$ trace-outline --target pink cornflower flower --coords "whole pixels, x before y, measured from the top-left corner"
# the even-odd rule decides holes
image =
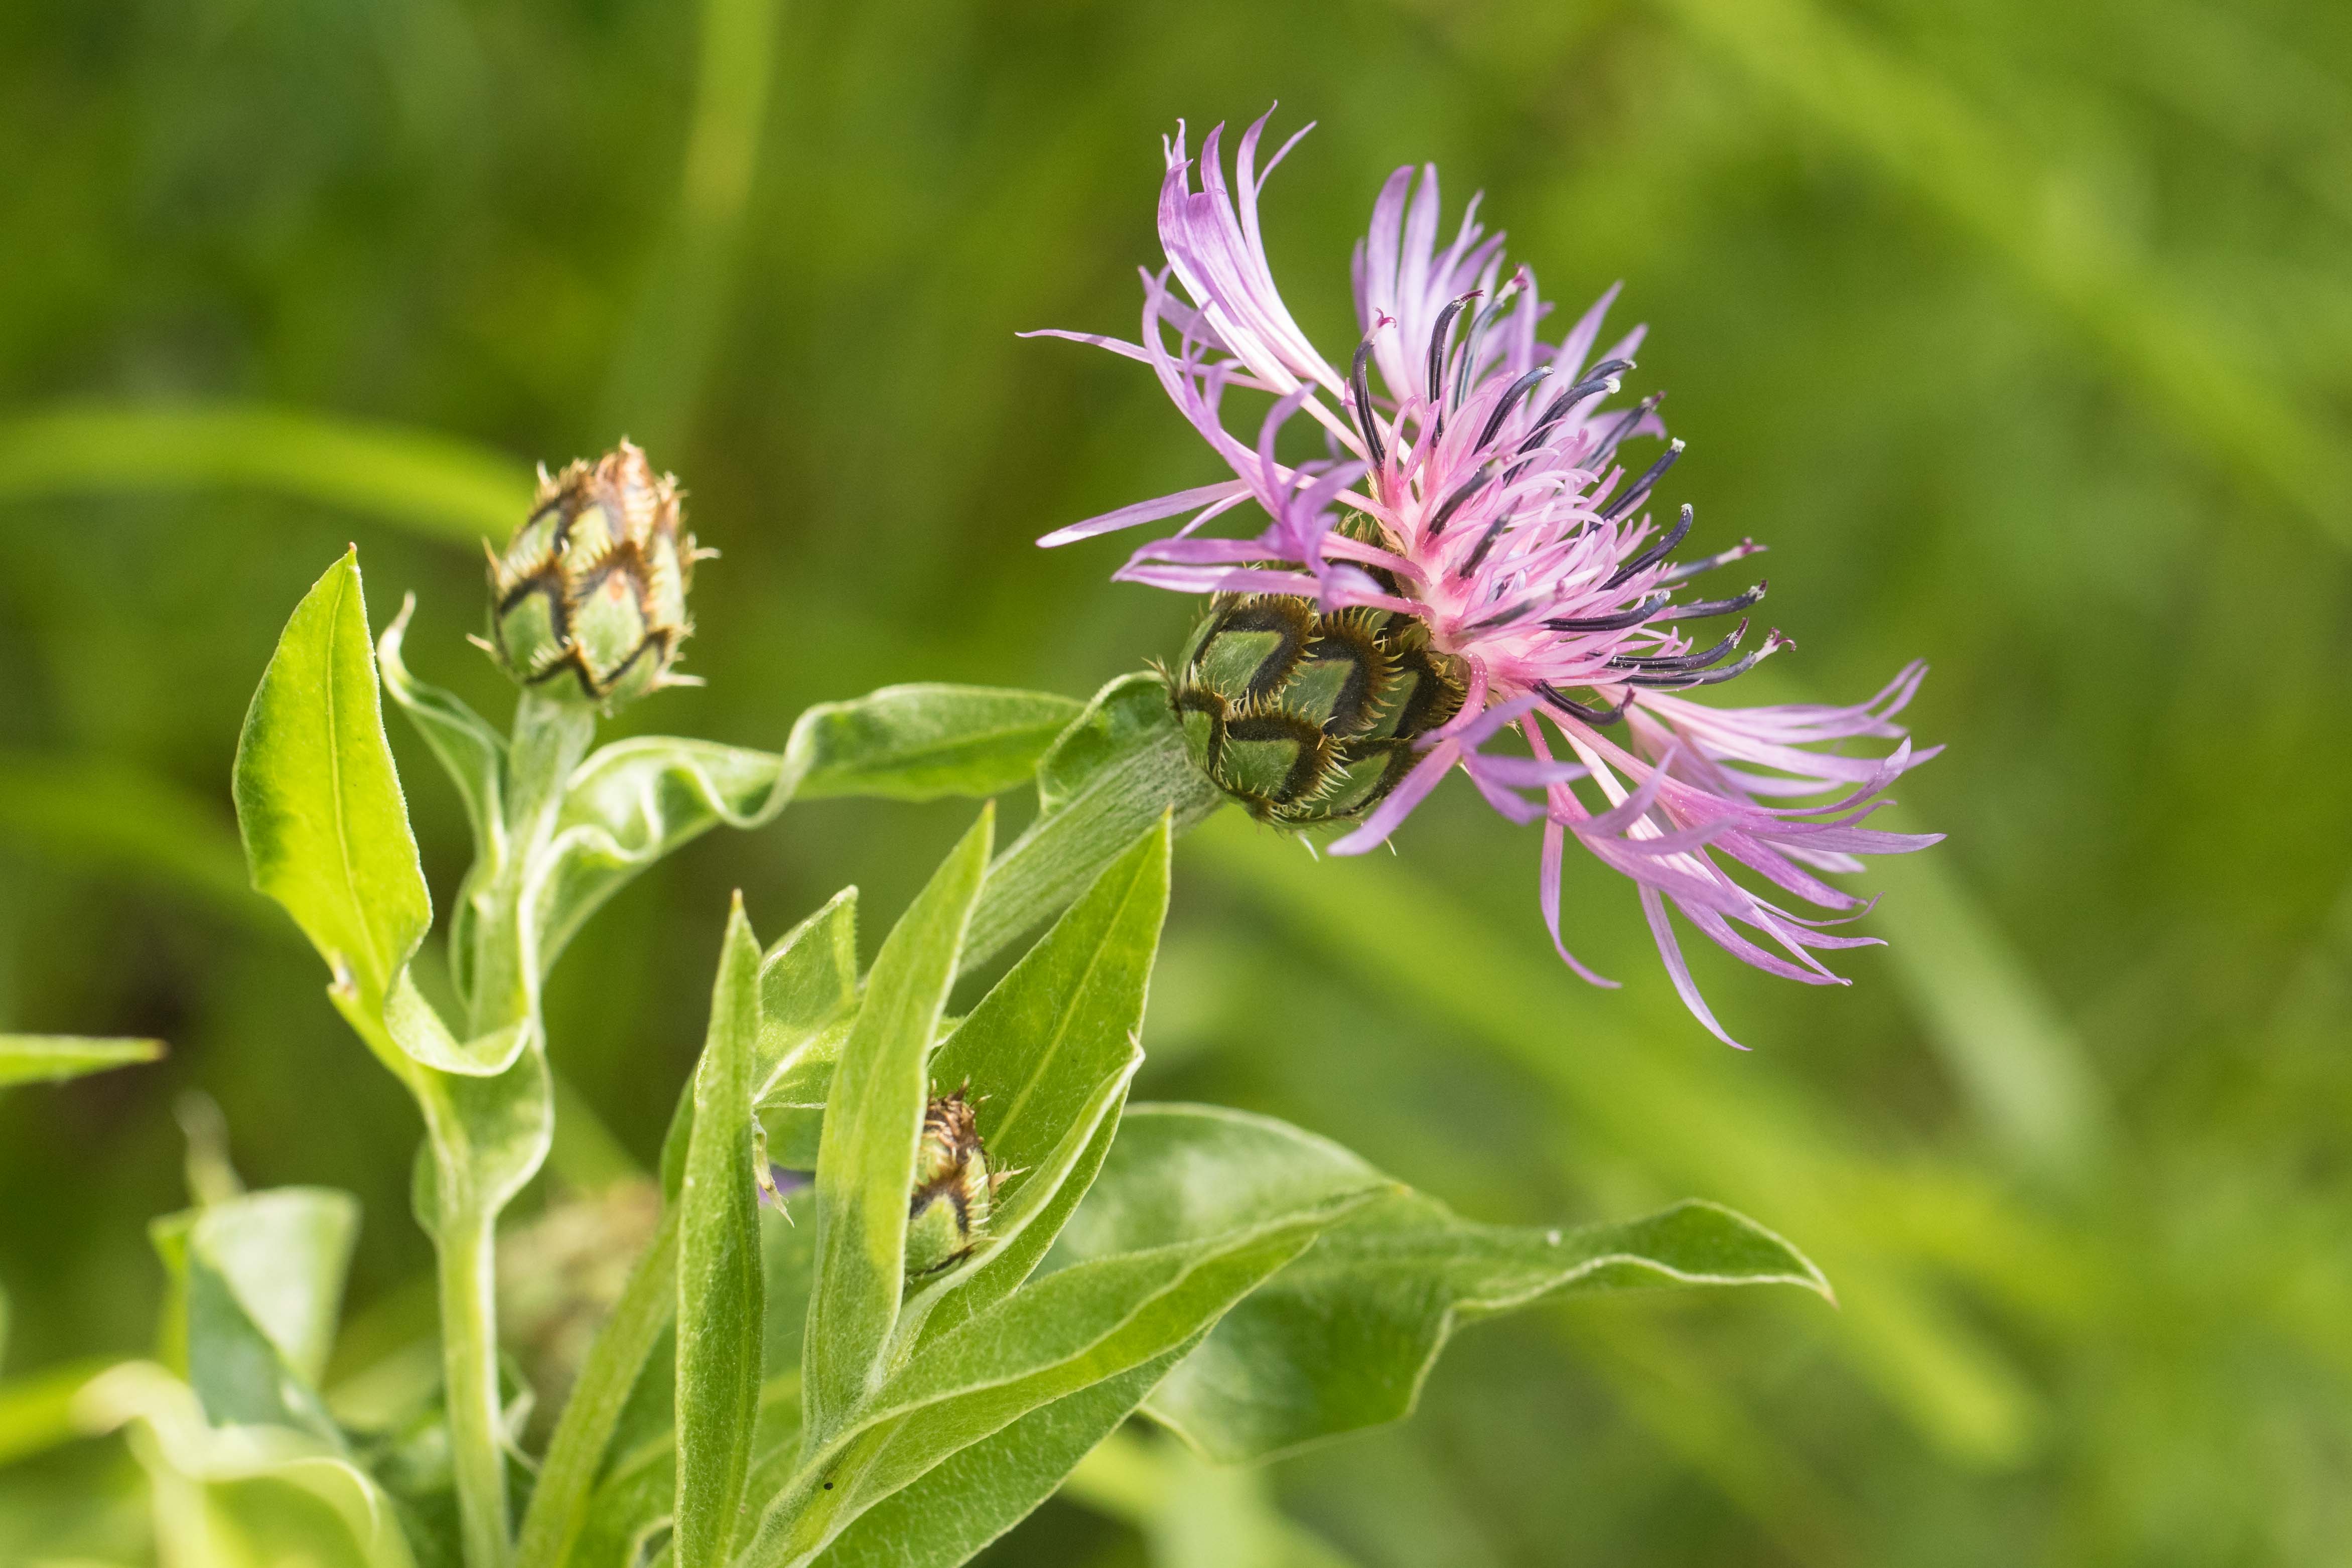
[[[1665,967],[1685,1005],[1712,1033],[1735,1045],[1697,991],[1667,908],[1741,960],[1805,984],[1845,984],[1818,955],[1877,941],[1830,929],[1868,906],[1819,874],[1860,871],[1862,853],[1917,851],[1939,839],[1864,827],[1888,783],[1925,758],[1894,720],[1925,674],[1916,663],[1861,705],[1713,708],[1682,694],[1732,680],[1790,643],[1776,628],[1740,652],[1765,584],[1704,598],[1697,579],[1763,549],[1748,539],[1696,559],[1674,559],[1694,528],[1689,506],[1662,528],[1643,508],[1684,447],[1678,439],[1637,471],[1622,455],[1628,441],[1664,436],[1656,394],[1612,408],[1643,329],[1593,355],[1613,287],[1554,345],[1538,336],[1547,311],[1525,267],[1506,273],[1501,235],[1483,231],[1475,197],[1450,241],[1441,243],[1436,169],[1399,168],[1381,188],[1351,267],[1361,340],[1344,375],[1307,340],[1276,290],[1260,233],[1256,202],[1267,176],[1305,130],[1256,169],[1264,117],[1242,135],[1232,187],[1220,157],[1221,125],[1203,140],[1195,191],[1181,126],[1169,143],[1157,218],[1168,267],[1146,276],[1139,342],[1054,331],[1143,361],[1234,477],[1137,504],[1048,534],[1047,547],[1191,513],[1181,528],[1139,549],[1116,577],[1186,592],[1297,596],[1320,613],[1353,609],[1413,617],[1465,692],[1457,713],[1412,742],[1418,758],[1386,782],[1333,852],[1357,854],[1382,843],[1447,772],[1459,766],[1507,817],[1543,824],[1538,902],[1557,951],[1577,974],[1605,987],[1561,942],[1559,912],[1564,845],[1570,838],[1633,883]],[[1229,387],[1274,396],[1253,443],[1228,433],[1220,406]],[[1323,428],[1324,456],[1292,464],[1276,457],[1277,434],[1302,413]],[[1254,501],[1270,522],[1249,538],[1204,534],[1203,524]],[[1726,862],[1822,913],[1801,915],[1736,882]],[[1875,758],[1821,748],[1864,737],[1895,743]],[[1523,737],[1531,757],[1497,756],[1484,748],[1506,729]],[[1692,628],[1737,615],[1729,632],[1703,640]]]

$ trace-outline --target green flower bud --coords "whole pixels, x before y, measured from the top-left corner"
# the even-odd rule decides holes
[[[502,555],[491,552],[491,650],[516,681],[537,691],[599,706],[608,712],[661,685],[688,683],[671,670],[680,643],[691,632],[685,601],[698,553],[691,535],[681,535],[679,497],[672,476],[655,476],[641,450],[625,441],[593,465],[577,460],[551,479],[543,471],[534,509]]]
[[[1170,683],[1172,704],[1194,761],[1213,781],[1262,821],[1301,828],[1361,817],[1391,790],[1417,760],[1413,741],[1456,716],[1467,695],[1458,662],[1431,648],[1426,625],[1412,616],[1360,606],[1320,614],[1307,597],[1268,595],[1218,595],[1193,632]]]
[[[908,1274],[918,1277],[934,1273],[965,1258],[985,1237],[997,1190],[1016,1171],[992,1171],[976,1124],[975,1108],[961,1087],[950,1095],[929,1099],[922,1125],[910,1203],[905,1257]]]

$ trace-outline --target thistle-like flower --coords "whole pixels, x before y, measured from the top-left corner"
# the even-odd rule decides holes
[[[1171,684],[1174,701],[1212,777],[1263,819],[1292,825],[1361,819],[1331,850],[1354,854],[1378,846],[1454,767],[1512,821],[1544,824],[1538,902],[1559,956],[1584,978],[1606,986],[1560,943],[1560,867],[1568,837],[1632,879],[1674,985],[1701,1023],[1729,1042],[1696,988],[1666,907],[1748,964],[1809,984],[1843,983],[1816,955],[1875,941],[1825,929],[1867,906],[1817,874],[1861,870],[1861,853],[1916,851],[1937,840],[1863,827],[1886,784],[1925,758],[1893,721],[1925,674],[1915,663],[1863,705],[1711,708],[1681,694],[1736,678],[1790,643],[1776,628],[1742,652],[1765,583],[1706,598],[1696,580],[1762,549],[1748,538],[1695,559],[1675,559],[1695,527],[1689,506],[1662,527],[1643,508],[1684,448],[1678,440],[1637,470],[1622,455],[1628,442],[1664,437],[1657,393],[1614,407],[1643,329],[1593,353],[1613,287],[1554,345],[1538,339],[1545,307],[1526,267],[1506,272],[1501,235],[1484,233],[1474,200],[1451,241],[1441,244],[1436,170],[1397,169],[1381,191],[1352,267],[1361,340],[1344,376],[1307,341],[1276,290],[1259,230],[1257,197],[1297,134],[1257,170],[1262,118],[1243,135],[1230,188],[1214,129],[1202,143],[1197,191],[1181,127],[1168,144],[1158,217],[1168,268],[1145,275],[1140,341],[1054,331],[1143,361],[1234,477],[1121,508],[1045,537],[1049,547],[1190,513],[1181,528],[1136,550],[1118,579],[1218,597]],[[1211,670],[1239,617],[1297,647],[1349,626],[1418,650],[1445,701],[1420,722],[1375,697],[1352,730],[1256,677],[1242,649]],[[1229,387],[1275,398],[1252,443],[1227,431],[1220,406]],[[1323,427],[1324,455],[1294,463],[1277,457],[1277,436],[1301,413]],[[1250,501],[1271,519],[1254,538],[1211,536],[1202,526]],[[1798,915],[1733,880],[1727,861],[1828,915]],[[1866,737],[1895,743],[1879,758],[1811,748]],[[1230,760],[1243,723],[1255,724],[1259,757]],[[1524,737],[1529,756],[1486,749],[1507,728]],[[1736,616],[1729,632],[1701,638],[1691,628]]]
[[[698,551],[691,535],[680,533],[681,508],[674,476],[655,475],[642,451],[626,440],[593,464],[577,460],[551,477],[542,468],[534,508],[503,553],[489,552],[491,651],[519,684],[549,695],[597,705],[609,712],[664,685],[691,684],[673,671],[679,645],[691,632],[685,603]]]
[[[977,1127],[975,1106],[966,1097],[967,1084],[946,1096],[929,1100],[919,1142],[905,1250],[907,1273],[918,1277],[934,1273],[963,1259],[985,1238],[998,1188],[1017,1171],[993,1171]]]

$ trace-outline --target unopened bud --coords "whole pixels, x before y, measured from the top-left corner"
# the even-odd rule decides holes
[[[593,464],[576,461],[551,478],[543,472],[533,511],[502,554],[491,553],[491,647],[518,683],[548,695],[599,705],[608,712],[661,685],[688,684],[671,671],[679,645],[691,631],[685,602],[698,553],[691,535],[681,535],[679,497],[672,476],[656,476],[640,449],[626,441]]]
[[[992,1170],[977,1127],[975,1108],[961,1087],[951,1094],[929,1100],[918,1149],[906,1243],[906,1270],[910,1276],[929,1275],[961,1260],[985,1238],[998,1187],[1016,1172]]]
[[[1296,828],[1343,821],[1362,816],[1396,787],[1418,758],[1414,741],[1458,714],[1467,693],[1456,661],[1432,649],[1425,625],[1413,616],[1360,606],[1318,614],[1312,599],[1291,595],[1218,595],[1194,630],[1170,683],[1171,701],[1194,762],[1221,789],[1261,821]]]

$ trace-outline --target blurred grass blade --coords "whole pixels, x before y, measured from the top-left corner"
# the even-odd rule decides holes
[[[1146,1538],[1152,1568],[1349,1568],[1349,1560],[1281,1513],[1273,1499],[1265,1469],[1213,1466],[1178,1442],[1151,1442],[1134,1431],[1114,1432],[1072,1471],[1062,1495],[1095,1511],[1126,1523]]]
[[[348,422],[315,414],[253,406],[152,408],[91,406],[64,408],[0,422],[0,503],[38,500],[58,496],[223,487],[257,489],[369,516],[418,533],[469,546],[481,536],[503,540],[527,515],[533,491],[528,466],[462,441],[422,431]]]
[[[962,954],[966,931],[992,841],[994,810],[990,805],[947,858],[885,941],[874,965],[866,996],[836,1069],[824,1124],[817,1172],[816,1261],[803,1348],[803,1428],[812,1446],[825,1441],[869,1392],[898,1319],[904,1281],[908,1206],[927,1092],[927,1062]]]
[[[0,1384],[0,1466],[5,1466],[58,1447],[85,1435],[72,1415],[73,1399],[82,1387],[113,1364],[104,1360],[91,1360],[52,1368]],[[5,1345],[5,1295],[0,1295],[0,1345]]]
[[[634,430],[650,451],[671,451],[683,443],[733,290],[731,284],[774,72],[781,0],[703,0],[694,106],[674,219],[647,231],[661,235],[661,246],[613,369],[604,412],[607,428]]]
[[[1940,855],[1886,856],[1872,867],[1885,898],[1874,917],[1888,937],[1890,953],[1925,1028],[1984,1126],[2014,1167],[2076,1186],[2102,1166],[2112,1141],[2108,1104],[2082,1044],[2022,959]]]
[[[0,752],[0,831],[48,854],[81,860],[150,878],[203,900],[229,915],[279,935],[285,925],[254,894],[245,858],[226,814],[213,802],[127,764],[97,758]]]
[[[156,1061],[164,1054],[163,1043],[153,1040],[103,1039],[71,1036],[0,1035],[0,1087],[28,1082],[57,1082],[127,1065]]]
[[[738,895],[731,912],[712,998],[709,1035],[693,1082],[695,1114],[679,1194],[676,1421],[678,1457],[673,1555],[678,1568],[717,1568],[730,1549],[749,1466],[761,1375],[762,1271],[751,1112],[754,1059],[758,1038],[761,952]]]
[[[1811,0],[1666,0],[1685,30],[1864,156],[2002,257],[2107,352],[2124,390],[2147,397],[2179,439],[2299,512],[2338,547],[2352,544],[2352,463],[2344,444],[2226,339],[2209,317],[2152,269],[2103,214],[2097,188],[2045,163],[2027,143],[1981,114],[1932,72],[1911,65]]]

